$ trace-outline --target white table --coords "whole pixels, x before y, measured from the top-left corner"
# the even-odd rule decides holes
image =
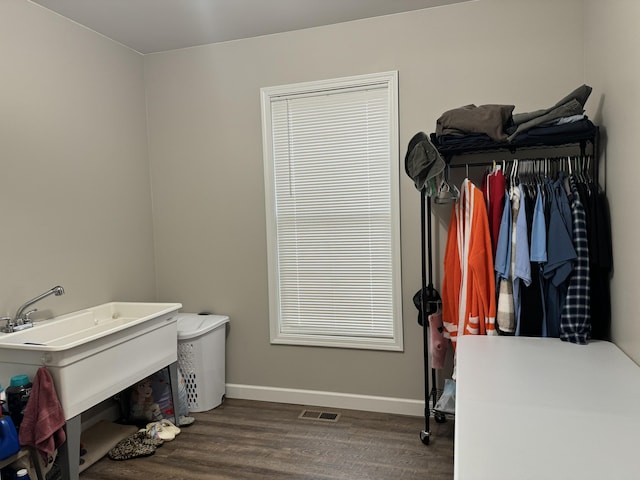
[[[485,480],[640,479],[640,368],[616,346],[610,342],[594,341],[585,347],[547,338],[462,336],[458,338],[457,363],[454,480]]]

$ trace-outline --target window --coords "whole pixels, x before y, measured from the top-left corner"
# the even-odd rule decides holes
[[[265,88],[261,90],[262,103],[269,274],[271,343],[276,343],[390,350],[403,350],[401,309],[399,231],[399,174],[397,102],[397,71],[332,80]]]

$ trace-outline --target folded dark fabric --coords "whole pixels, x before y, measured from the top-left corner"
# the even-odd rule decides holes
[[[495,141],[506,141],[507,136],[504,130],[505,126],[511,121],[512,112],[515,107],[512,105],[497,105],[491,104],[478,106],[471,104],[444,112],[437,121],[436,126],[436,136],[451,135],[463,135],[471,133],[483,133],[487,135]]]
[[[497,143],[486,134],[468,134],[464,136],[450,135],[444,135],[437,138],[438,141],[436,145],[439,149],[444,148],[454,148],[459,149],[479,147],[489,146],[493,146]],[[433,133],[432,142],[435,135]],[[505,142],[498,142],[501,144]]]
[[[535,127],[527,130],[517,135],[511,143],[514,145],[543,143],[554,144],[568,143],[577,139],[581,139],[593,134],[595,130],[595,126],[590,120],[586,118],[577,122],[558,125],[554,125]]]
[[[427,182],[441,173],[445,167],[445,163],[437,149],[430,141],[427,135],[423,132],[419,132],[410,140],[405,158],[405,170],[408,176],[412,178],[417,189],[421,192]]]
[[[562,117],[567,117],[584,113],[584,106],[590,95],[592,88],[587,85],[582,85],[576,89],[559,101],[553,106],[549,108],[526,113],[514,114],[512,118],[513,124],[517,126],[516,130],[508,136],[508,140],[511,142],[520,134],[534,127]]]
[[[543,144],[550,145],[560,145],[577,142],[592,138],[597,127],[586,117],[576,122],[557,125],[549,125],[534,127],[521,133],[509,143],[494,141],[484,134],[469,134],[461,137],[457,136],[447,136],[437,137],[435,133],[431,133],[431,140],[441,154],[445,156],[475,151],[490,151],[496,149],[525,147]]]

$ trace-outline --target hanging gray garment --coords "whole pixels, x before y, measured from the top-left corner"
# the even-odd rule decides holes
[[[584,106],[592,90],[590,86],[586,85],[582,85],[566,96],[553,106],[549,108],[526,113],[515,114],[512,116],[513,120],[513,124],[517,126],[516,131],[509,136],[507,140],[512,141],[519,134],[533,127],[555,120],[559,118],[582,114],[584,111]]]
[[[423,132],[419,132],[410,140],[407,152],[405,158],[405,170],[408,176],[413,179],[416,188],[420,191],[428,186],[429,181],[442,173],[445,166],[445,162],[435,146],[430,141],[427,135]],[[432,196],[433,192],[428,189],[427,192],[428,196]]]

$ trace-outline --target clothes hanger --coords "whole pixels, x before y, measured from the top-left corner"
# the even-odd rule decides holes
[[[571,158],[570,156],[567,157],[568,169],[569,175],[573,175],[573,172]]]
[[[454,185],[449,182],[449,174],[450,170],[448,164],[446,164],[444,172],[443,179],[438,190],[437,194],[434,198],[434,202],[437,204],[444,204],[453,203],[457,202],[460,196],[460,192],[458,188]]]
[[[536,161],[535,157],[534,159],[529,159],[528,166],[528,170],[527,187],[526,185],[528,195],[530,199],[535,199],[536,194],[537,176]]]
[[[591,156],[587,155],[584,159],[585,165],[585,171],[588,182],[589,183],[594,183],[592,178],[591,175]]]
[[[517,186],[518,172],[518,159],[514,159],[510,175],[510,187],[514,187]]]
[[[571,174],[573,175],[575,181],[577,182],[581,182],[581,173],[579,163],[577,157],[573,157],[569,156],[569,161]]]
[[[590,180],[588,168],[588,161],[586,156],[581,156],[580,159],[581,169],[581,173],[583,181],[585,184],[589,184]]]
[[[546,177],[546,158],[539,158],[537,161],[537,182],[538,186],[544,184],[544,180]]]
[[[549,178],[549,160],[546,156],[544,159],[543,172],[544,170],[544,178]]]

